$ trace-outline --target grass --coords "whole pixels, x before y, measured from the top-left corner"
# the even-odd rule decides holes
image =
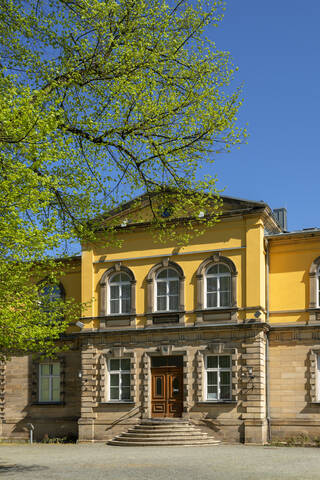
[[[270,446],[276,446],[283,447],[281,446],[292,447],[320,447],[320,437],[312,437],[308,435],[304,434],[300,434],[296,436],[289,437],[283,440],[275,440],[270,443]]]

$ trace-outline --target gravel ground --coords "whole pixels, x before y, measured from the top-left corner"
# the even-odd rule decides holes
[[[11,480],[119,480],[189,480],[194,479],[209,480],[285,480],[289,479],[310,480],[320,480],[320,451],[316,448],[260,447],[256,446],[226,445],[199,447],[116,447],[103,444],[83,445],[57,445],[36,444],[32,445],[0,445],[0,478]]]

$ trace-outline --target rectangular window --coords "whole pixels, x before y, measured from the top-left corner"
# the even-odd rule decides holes
[[[39,366],[39,402],[60,402],[60,363],[40,363]]]
[[[230,306],[231,302],[231,276],[228,274],[211,274],[206,277],[206,308],[217,308],[226,307]]]
[[[157,280],[156,285],[157,290],[156,291],[157,311],[175,311],[179,309],[179,280],[172,280],[167,278],[163,280]]]
[[[119,299],[120,295],[119,290],[119,286],[117,285],[111,285],[110,288],[110,313],[113,314],[119,313]]]
[[[231,380],[232,376],[231,374],[232,368],[230,355],[216,355],[212,356],[206,356],[206,400],[217,401],[231,400]]]
[[[126,358],[125,359],[121,358],[122,359],[109,359],[109,401],[131,401],[130,392],[130,359]]]

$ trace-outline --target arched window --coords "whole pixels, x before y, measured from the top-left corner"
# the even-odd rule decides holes
[[[162,323],[184,323],[185,308],[184,299],[184,283],[185,277],[182,269],[177,263],[170,261],[168,257],[164,257],[162,261],[151,268],[147,277],[147,325]]]
[[[63,287],[61,283],[54,283],[42,281],[39,286],[38,292],[39,296],[39,300],[40,308],[45,312],[49,313],[53,313],[58,306],[65,300],[65,292]]]
[[[41,285],[39,289],[39,294],[41,298],[46,298],[49,303],[54,302],[58,300],[64,300],[64,292],[63,288],[61,284],[56,284],[46,283],[42,285]]]
[[[120,272],[114,274],[110,276],[109,283],[109,314],[126,314],[130,313],[131,307],[131,284],[129,276],[125,272]]]
[[[231,273],[227,265],[221,263],[217,263],[213,265],[208,267],[205,274],[205,308],[216,308],[227,307],[231,305]]]
[[[100,317],[127,316],[127,320],[123,322],[128,325],[134,325],[136,312],[135,305],[135,297],[136,281],[133,272],[127,267],[120,264],[119,262],[105,272],[104,273],[100,281]],[[114,326],[112,323],[112,319],[109,319],[107,324],[105,320],[100,320],[101,327],[106,326]],[[116,320],[118,325],[120,320]]]
[[[169,311],[175,311],[179,310],[179,277],[177,271],[172,268],[165,268],[160,270],[156,276],[156,311],[160,312]]]
[[[212,321],[216,318],[220,321],[228,320],[237,321],[237,270],[232,260],[219,254],[215,254],[202,262],[199,267],[196,274],[197,284],[197,322]]]

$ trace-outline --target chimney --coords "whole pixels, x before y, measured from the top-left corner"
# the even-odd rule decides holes
[[[288,209],[284,208],[273,209],[273,215],[278,224],[279,224],[283,231],[287,231],[287,210]]]

